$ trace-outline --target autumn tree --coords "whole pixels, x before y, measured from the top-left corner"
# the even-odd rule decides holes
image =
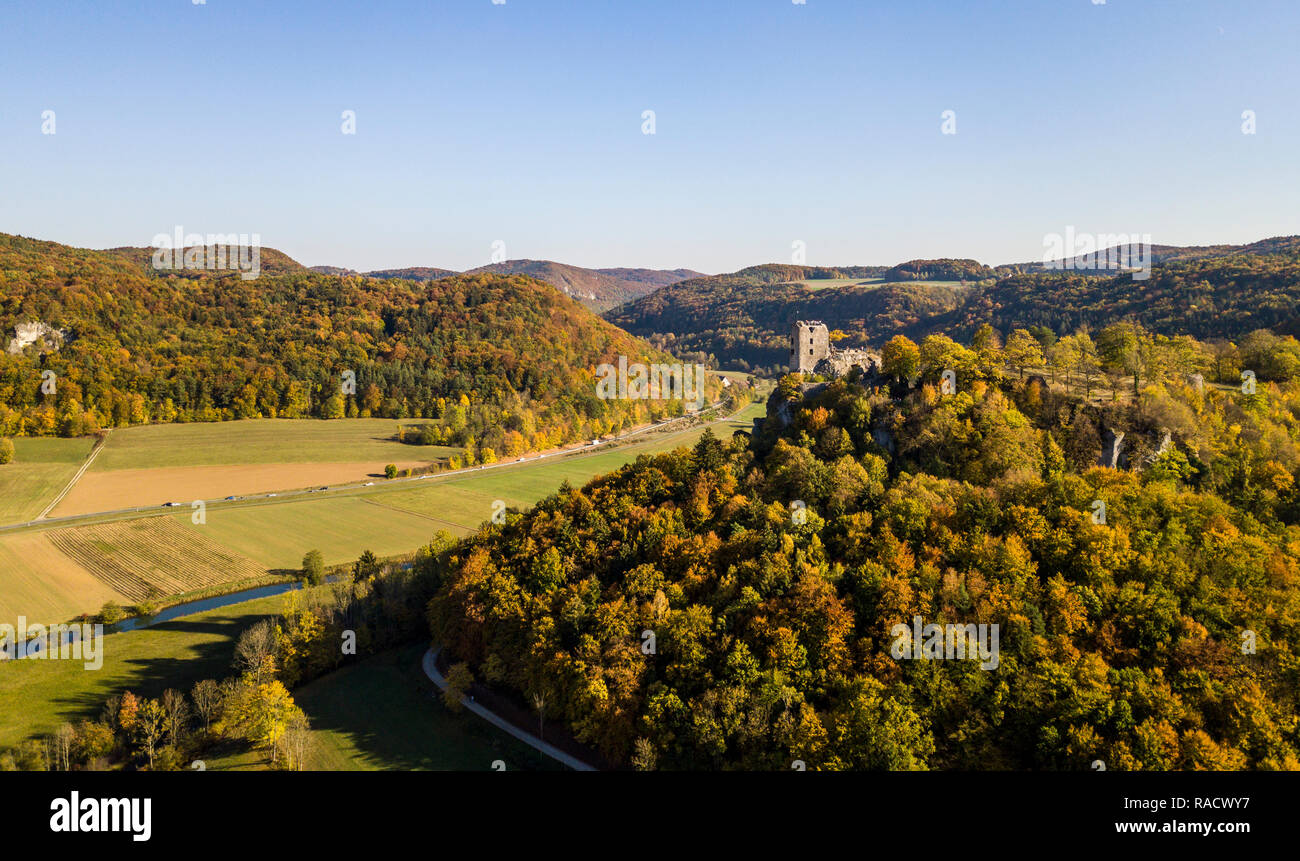
[[[1020,379],[1024,380],[1024,375],[1027,368],[1040,366],[1043,362],[1043,352],[1041,342],[1025,329],[1016,329],[1007,340],[1005,351],[1007,361],[1017,372]]]
[[[896,335],[885,344],[882,350],[882,372],[897,379],[912,379],[919,373],[920,353],[919,347],[910,339],[902,335]]]

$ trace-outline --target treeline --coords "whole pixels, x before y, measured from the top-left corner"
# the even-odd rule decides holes
[[[938,281],[953,280],[979,281],[996,277],[995,270],[972,259],[944,259],[914,260],[889,268],[881,277],[886,281],[897,280],[901,281],[918,280]]]
[[[450,576],[428,607],[432,634],[477,678],[546,704],[547,713],[615,762],[639,769],[789,769],[796,759],[811,769],[1088,769],[1099,759],[1110,769],[1300,769],[1300,547],[1300,382],[1261,383],[1256,393],[1190,385],[1170,374],[1143,380],[1139,398],[1098,406],[995,363],[981,370],[979,348],[930,341],[916,386],[870,387],[847,378],[813,386],[793,375],[781,381],[758,438],[703,439],[692,449],[641,459],[580,489],[566,487],[528,513],[484,527],[450,554]],[[967,660],[901,660],[894,656],[894,629],[921,616],[927,624],[998,624],[1001,660],[993,671]],[[1095,467],[1101,445],[1086,428],[1171,429],[1172,441],[1123,471]],[[970,354],[952,394],[936,386],[943,369]]]
[[[1135,281],[1130,274],[1102,277],[1074,272],[1017,272],[989,281],[989,274],[972,261],[914,261],[880,274],[886,279],[968,280],[967,289],[926,282],[840,287],[810,291],[791,283],[808,277],[800,267],[765,267],[673,285],[606,314],[606,318],[635,335],[713,357],[719,367],[769,372],[788,369],[789,330],[796,319],[817,319],[852,336],[843,346],[880,345],[898,333],[918,340],[932,333],[967,339],[985,322],[1006,333],[1016,328],[1042,328],[1061,338],[1082,328],[1095,331],[1121,320],[1133,320],[1166,338],[1186,334],[1204,341],[1239,341],[1253,331],[1267,329],[1279,335],[1300,335],[1300,254],[1294,242],[1264,242],[1254,252],[1202,259],[1173,260],[1154,267],[1149,281]]]
[[[68,333],[62,348],[0,353],[0,435],[82,435],[102,428],[154,422],[215,421],[245,418],[424,417],[441,423],[444,443],[503,451],[514,433],[531,449],[590,437],[655,418],[672,408],[667,403],[600,400],[595,395],[595,367],[625,354],[632,361],[671,361],[547,286],[529,278],[486,275],[456,277],[428,283],[331,276],[299,270],[243,281],[238,275],[162,276],[119,253],[86,251],[0,235],[0,328],[10,334],[18,324],[39,321]]]
[[[1074,273],[1020,274],[1005,278],[972,299],[959,312],[937,323],[939,327],[956,334],[968,333],[985,321],[1000,329],[1041,325],[1063,335],[1081,327],[1100,328],[1116,320],[1133,319],[1152,330],[1166,335],[1185,334],[1201,339],[1237,339],[1256,329],[1269,329],[1280,334],[1300,335],[1300,254],[1293,246],[1289,252],[1273,254],[1244,254],[1227,257],[1173,261],[1153,267],[1150,278],[1140,282],[1128,274],[1100,277]]]

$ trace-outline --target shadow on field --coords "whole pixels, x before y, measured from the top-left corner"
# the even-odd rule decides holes
[[[59,722],[99,718],[106,699],[127,689],[140,697],[157,698],[169,687],[188,694],[197,681],[207,678],[220,680],[234,674],[232,667],[235,642],[242,631],[271,613],[271,605],[260,600],[248,603],[261,606],[251,610],[240,605],[161,623],[148,628],[106,635],[103,642],[104,666],[98,671],[84,672],[79,662],[50,662],[47,666],[62,674],[43,680],[40,686],[49,689],[47,699]],[[28,737],[40,737],[52,731],[51,727]]]
[[[365,770],[440,770],[491,771],[495,760],[504,762],[507,770],[563,770],[561,766],[469,713],[452,713],[436,695],[436,688],[421,670],[421,659],[428,645],[421,643],[384,652],[347,666],[294,692],[296,701],[311,719],[317,745],[316,769]]]

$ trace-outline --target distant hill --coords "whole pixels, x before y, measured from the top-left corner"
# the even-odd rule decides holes
[[[1300,236],[1281,236],[1241,245],[1179,246],[1152,244],[1148,251],[1141,249],[1135,244],[1115,245],[1099,250],[1096,256],[1097,260],[1082,260],[1078,257],[1067,258],[1065,267],[1050,268],[1043,261],[1002,265],[996,268],[1003,274],[1045,272],[1065,270],[1106,276],[1113,275],[1113,271],[1106,269],[1105,259],[1117,259],[1116,251],[1126,252],[1126,259],[1134,260],[1141,254],[1149,253],[1153,265],[1173,262],[1224,258],[1239,255],[1256,255],[1292,254],[1300,252]]]
[[[369,271],[363,273],[349,268],[329,266],[312,266],[310,271],[333,276],[356,277],[364,277],[382,279],[402,279],[420,282],[435,280],[457,274],[454,270],[429,267],[412,267]]]
[[[548,261],[520,259],[471,269],[468,274],[486,273],[527,275],[554,286],[566,295],[573,297],[594,310],[603,311],[648,294],[666,285],[681,280],[672,273],[691,271],[687,270],[660,271],[654,270],[594,270]],[[633,275],[609,273],[638,273]]]
[[[1074,272],[1017,272],[970,296],[962,306],[931,321],[930,326],[958,337],[971,332],[981,323],[989,322],[1004,333],[1015,327],[1044,326],[1061,336],[1084,326],[1097,329],[1117,320],[1134,319],[1153,331],[1165,335],[1188,334],[1202,340],[1223,339],[1236,340],[1256,329],[1267,328],[1278,334],[1300,335],[1300,246],[1283,253],[1268,253],[1267,248],[1287,248],[1289,244],[1266,240],[1229,255],[1207,254],[1172,259],[1155,265],[1148,280],[1136,280],[1129,274],[1098,275]]]
[[[688,269],[659,270],[636,268],[606,268],[593,271],[621,280],[649,284],[657,288],[693,278],[706,277],[704,273]]]
[[[1018,327],[1043,326],[1062,336],[1084,326],[1097,329],[1117,320],[1135,319],[1154,332],[1166,335],[1188,334],[1201,339],[1238,339],[1256,329],[1267,328],[1278,334],[1300,335],[1300,237],[1280,237],[1249,244],[1196,247],[1157,246],[1150,280],[1135,280],[1130,273],[1047,271],[1038,266],[990,268],[971,260],[922,260],[891,267],[841,267],[834,269],[773,264],[751,267],[732,274],[694,279],[669,286],[604,314],[607,320],[673,353],[716,362],[719,367],[773,373],[786,368],[790,326],[799,319],[817,319],[847,334],[840,346],[880,346],[896,333],[917,339],[939,332],[966,339],[985,321],[1005,334]],[[879,283],[832,283],[816,291],[804,287],[818,279],[854,279],[866,276]],[[965,286],[950,283],[965,278]]]
[[[429,418],[437,443],[471,448],[472,457],[500,456],[596,436],[680,410],[682,401],[601,400],[595,394],[595,367],[627,355],[629,361],[674,362],[673,358],[600,319],[587,308],[531,277],[482,273],[429,281],[340,277],[308,271],[278,252],[262,249],[263,269],[256,281],[221,272],[160,273],[145,265],[147,249],[88,250],[0,233],[0,334],[6,343],[19,326],[58,330],[62,339],[56,350],[36,343],[0,354],[0,435],[80,435],[99,428],[152,422],[209,421],[256,417],[362,417]],[[56,374],[56,392],[43,394],[40,384],[45,370]]]
[[[818,280],[879,278],[888,268],[879,266],[819,267],[769,263],[748,267],[731,274],[732,276],[750,280],[759,283],[792,283]]]
[[[491,264],[469,270],[467,274],[485,273],[529,276],[548,284],[596,311],[603,311],[652,292],[661,287],[688,279],[702,277],[702,273],[687,269],[661,270],[630,268],[589,269],[550,261],[514,260],[498,264]],[[310,271],[339,276],[360,276],[384,279],[402,279],[422,282],[436,280],[458,274],[453,270],[431,267],[413,267],[369,271],[361,273],[351,269],[329,266],[314,266]]]
[[[228,267],[233,268],[237,249],[230,246],[200,248],[196,246],[181,253],[193,253],[204,268],[178,268],[162,272],[154,268],[154,256],[158,249],[151,247],[120,247],[101,252],[118,256],[154,274],[160,275],[165,274],[188,278],[218,277],[228,274],[222,270],[210,270],[206,268],[210,254],[214,266],[220,266],[223,256]],[[273,248],[263,246],[257,249],[260,272],[264,274],[282,274],[308,271],[304,266],[284,253]],[[51,247],[66,248],[55,243],[47,243]]]
[[[606,319],[676,355],[715,362],[722,368],[775,373],[787,367],[789,351],[789,333],[795,320],[816,319],[852,335],[840,344],[846,347],[881,343],[896,332],[916,333],[930,318],[957,310],[973,287],[918,282],[831,286],[811,291],[803,284],[821,279],[869,279],[881,275],[886,267],[848,267],[832,270],[769,264],[730,274],[695,279],[671,285],[604,314]]]

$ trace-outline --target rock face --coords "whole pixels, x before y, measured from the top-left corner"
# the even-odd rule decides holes
[[[18,354],[27,346],[41,341],[47,349],[58,350],[66,340],[66,332],[55,329],[40,321],[27,322],[15,325],[15,338],[11,339],[7,348],[9,354]]]
[[[1099,466],[1115,469],[1121,468],[1123,464],[1122,451],[1122,443],[1125,435],[1123,431],[1116,431],[1106,428],[1103,439],[1103,447],[1099,462]]]
[[[832,349],[831,354],[818,362],[813,372],[824,375],[834,377],[844,376],[855,366],[872,375],[878,374],[882,362],[878,355],[865,350],[836,350]]]

